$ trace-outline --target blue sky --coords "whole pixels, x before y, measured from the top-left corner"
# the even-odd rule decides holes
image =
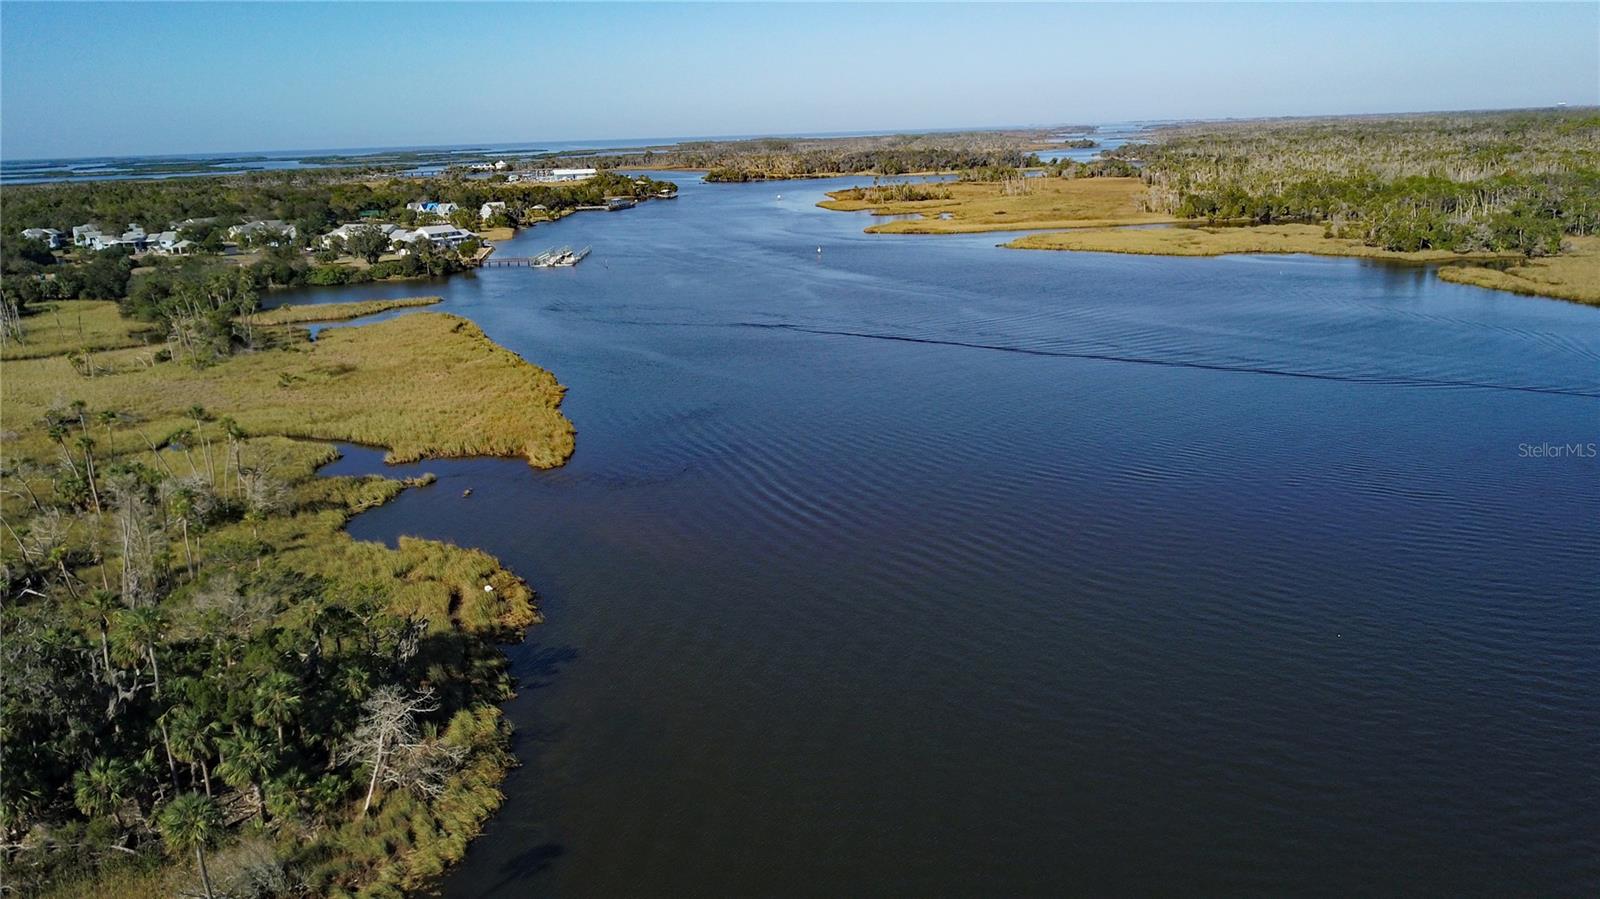
[[[233,151],[1100,122],[1126,119],[1320,114],[1600,103],[1600,3],[1388,4],[756,5],[734,4],[80,4],[7,2],[0,4],[0,153],[8,158]]]

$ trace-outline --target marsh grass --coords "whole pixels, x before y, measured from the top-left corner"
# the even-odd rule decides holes
[[[73,303],[70,339],[35,345],[67,347],[55,356],[5,360],[5,516],[24,530],[29,512],[22,481],[48,500],[52,486],[43,473],[59,451],[44,431],[46,412],[80,399],[91,412],[116,411],[92,427],[101,464],[138,463],[178,480],[210,478],[215,457],[233,456],[234,486],[243,470],[263,473],[282,486],[282,498],[263,514],[225,517],[196,532],[191,556],[188,537],[171,545],[174,576],[194,568],[209,574],[263,570],[327,584],[326,597],[377,595],[392,615],[426,625],[415,661],[452,713],[442,736],[465,751],[465,762],[436,796],[386,790],[373,816],[355,815],[353,805],[308,830],[284,820],[267,845],[249,831],[225,838],[215,857],[221,872],[231,854],[280,858],[305,895],[397,896],[420,886],[459,858],[502,798],[499,785],[514,760],[508,750],[508,728],[495,704],[512,693],[504,656],[495,647],[538,620],[532,589],[483,551],[403,536],[395,548],[353,539],[344,529],[349,519],[433,478],[320,477],[316,470],[339,455],[336,447],[302,436],[390,446],[392,458],[478,454],[522,455],[534,466],[558,465],[572,452],[572,427],[558,412],[563,390],[553,376],[489,341],[476,326],[456,317],[428,312],[327,333],[313,344],[294,328],[277,349],[239,353],[205,369],[157,359],[155,347],[126,347],[97,353],[108,374],[86,377],[65,358],[77,346],[117,346],[135,332],[110,303]],[[115,853],[107,864],[83,864],[81,874],[56,881],[48,896],[151,897],[194,892],[188,857],[124,859]],[[161,599],[179,641],[205,640],[193,585],[184,585]],[[253,627],[305,634],[319,613],[316,603],[285,602],[265,610]],[[63,543],[77,559],[86,545],[108,545],[109,516],[73,515]],[[115,556],[74,571],[80,582],[92,583],[121,563]],[[244,436],[229,439],[223,416],[238,422]],[[193,416],[193,404],[207,408],[203,421]],[[219,489],[230,489],[226,462]]]
[[[1443,250],[1399,252],[1364,245],[1358,240],[1327,236],[1324,226],[1303,224],[1282,225],[1154,228],[1149,229],[1103,228],[1024,235],[1004,245],[1011,248],[1107,252],[1152,255],[1209,256],[1250,253],[1346,256],[1423,263],[1468,259],[1504,258],[1493,254],[1465,255]]]
[[[876,223],[865,229],[868,233],[965,233],[1004,230],[1028,230],[1174,222],[1171,216],[1147,211],[1140,207],[1145,188],[1138,178],[1070,178],[1044,177],[1028,179],[1024,189],[1014,183],[1017,179],[948,182],[937,185],[946,196],[923,199],[900,200],[865,187],[831,192],[819,206],[836,211],[863,211],[878,215],[915,215],[919,217]]]
[[[116,303],[99,301],[58,301],[45,304],[21,318],[23,337],[21,341],[7,337],[0,346],[0,359],[8,360],[35,359],[75,352],[93,351],[140,346],[161,341],[161,335],[150,325],[122,318]]]
[[[254,325],[278,325],[321,322],[345,321],[396,309],[427,306],[442,303],[442,297],[428,296],[354,302],[311,305],[288,305],[252,314],[246,317]]]
[[[1530,260],[1518,265],[1497,268],[1482,266],[1449,266],[1440,268],[1438,274],[1443,280],[1521,294],[1544,296],[1600,306],[1600,237],[1572,237],[1565,240],[1570,249],[1561,255]]]
[[[235,419],[247,433],[343,441],[389,447],[388,461],[410,461],[425,457],[520,456],[541,469],[561,465],[573,450],[573,428],[558,410],[564,389],[550,374],[491,342],[476,325],[452,315],[419,313],[379,323],[327,331],[314,343],[301,337],[275,349],[238,354],[205,369],[154,361],[152,349],[113,350],[96,354],[94,362],[117,373],[85,379],[64,356],[10,361],[5,370],[6,421],[37,422],[51,406],[82,399],[92,408],[135,411],[151,439],[184,426],[193,404]],[[18,436],[19,445],[30,454],[49,450],[43,430],[34,427]],[[138,436],[129,432],[122,439],[137,446]]]

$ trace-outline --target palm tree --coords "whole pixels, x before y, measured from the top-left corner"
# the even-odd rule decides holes
[[[121,811],[130,796],[133,780],[131,768],[125,763],[104,757],[95,759],[86,769],[78,772],[73,778],[74,794],[74,803],[81,812],[92,817],[109,814],[121,825]]]
[[[263,678],[257,685],[254,697],[253,721],[258,726],[275,728],[279,750],[284,747],[284,726],[295,718],[302,705],[298,680],[287,672],[275,671]]]
[[[195,767],[199,766],[206,795],[210,797],[213,793],[210,775],[210,760],[214,754],[216,738],[221,729],[220,725],[204,718],[192,707],[178,706],[169,711],[172,749],[173,755],[191,766],[191,784]]]
[[[195,853],[206,899],[216,899],[206,862],[205,847],[219,835],[223,826],[221,814],[213,800],[196,793],[189,793],[175,798],[163,808],[157,819],[157,826],[170,848],[180,852],[192,849]]]
[[[242,790],[248,787],[252,793],[264,822],[267,818],[262,785],[276,765],[276,756],[260,737],[250,734],[241,734],[231,739],[224,740],[219,748],[222,758],[217,767],[218,775],[234,789]]]
[[[105,677],[108,684],[111,679],[111,662],[109,644],[109,633],[112,616],[120,609],[120,603],[115,594],[107,590],[96,590],[83,602],[83,611],[92,617],[97,626],[102,653],[102,662],[105,667]]]
[[[127,609],[117,613],[113,621],[112,641],[118,645],[119,653],[123,659],[129,661],[147,659],[151,664],[156,696],[160,695],[160,677],[157,650],[164,640],[166,625],[165,617],[159,609],[152,606],[138,609]]]

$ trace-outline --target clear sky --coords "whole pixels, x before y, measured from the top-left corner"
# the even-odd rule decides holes
[[[235,151],[1102,122],[1131,119],[1383,112],[1600,103],[1600,4],[1073,4],[1069,5],[415,4],[30,3],[0,2],[0,153],[8,158]]]

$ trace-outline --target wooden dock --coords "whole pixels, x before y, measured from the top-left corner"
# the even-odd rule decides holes
[[[574,250],[569,247],[559,247],[531,257],[504,257],[493,255],[487,257],[477,263],[478,267],[488,268],[497,267],[571,267],[582,261],[590,252],[590,248],[586,246],[579,250]]]

